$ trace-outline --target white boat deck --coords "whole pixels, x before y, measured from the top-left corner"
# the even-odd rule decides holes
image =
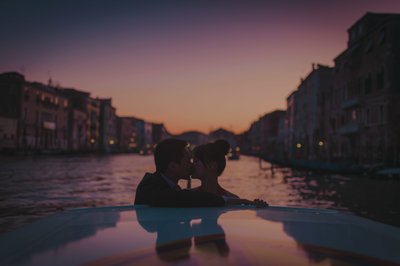
[[[351,215],[329,210],[276,207],[257,209],[244,207],[226,208],[153,208],[142,206],[122,206],[116,207],[77,209],[53,215],[16,231],[0,237],[0,265],[145,265],[164,264],[203,265],[400,265],[400,228],[394,227]]]

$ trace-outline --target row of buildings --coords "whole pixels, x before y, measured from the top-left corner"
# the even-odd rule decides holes
[[[102,99],[92,97],[90,93],[71,88],[63,88],[52,85],[51,81],[47,84],[27,81],[23,75],[15,72],[0,73],[0,89],[2,97],[0,99],[0,152],[47,153],[62,153],[103,152],[107,153],[120,152],[135,152],[145,154],[150,154],[157,143],[166,138],[173,137],[184,140],[194,146],[221,138],[226,139],[233,148],[237,147],[237,136],[232,132],[222,129],[218,129],[206,134],[195,131],[185,132],[179,135],[171,135],[162,123],[153,123],[131,116],[118,116],[110,98]]]
[[[65,152],[90,152],[94,151],[113,152],[141,152],[145,153],[152,150],[154,144],[169,136],[169,134],[163,124],[151,123],[135,117],[121,117],[116,115],[116,109],[112,104],[111,98],[105,99],[93,98],[90,93],[70,88],[62,88],[48,84],[27,81],[22,74],[14,72],[0,73],[0,89],[2,97],[0,99],[0,151]]]
[[[250,154],[261,154],[269,159],[341,162],[362,165],[400,166],[400,14],[385,14],[367,13],[348,29],[348,37],[347,48],[335,58],[333,67],[313,63],[311,71],[288,97],[286,110],[278,110],[261,116],[257,121],[253,122],[248,130],[237,136],[227,130],[219,129],[207,135],[200,132],[186,132],[176,137],[196,145],[220,138],[228,139],[232,147],[240,146],[242,152]],[[161,140],[170,136],[163,124],[151,123],[135,117],[118,117],[110,99],[93,98],[89,93],[69,88],[65,88],[28,81],[20,74],[14,72],[0,74],[0,151],[10,150],[58,151],[80,152],[84,151],[125,152],[133,151],[147,153]]]
[[[336,162],[346,162],[359,165],[371,165],[400,166],[400,160],[400,14],[385,14],[367,13],[348,29],[348,37],[347,48],[335,58],[333,67],[326,66],[319,64],[313,64],[311,72],[302,80],[299,85],[287,98],[287,109],[266,114],[253,123],[249,129],[241,135],[241,145],[244,152],[254,154],[262,154],[270,158]]]

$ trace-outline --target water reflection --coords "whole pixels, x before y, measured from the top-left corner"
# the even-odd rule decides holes
[[[335,211],[313,210],[291,210],[275,208],[256,210],[249,208],[220,208],[166,209],[140,207],[136,208],[137,221],[146,232],[156,235],[153,251],[146,249],[134,249],[122,253],[118,253],[91,261],[90,265],[124,265],[137,264],[144,265],[166,263],[193,265],[201,265],[205,263],[216,265],[227,264],[309,265],[391,265],[384,259],[398,260],[397,247],[398,239],[385,233],[383,229],[376,231],[373,225],[369,227],[362,226],[355,221],[339,215]]]
[[[120,212],[104,212],[93,210],[87,213],[79,211],[72,213],[60,214],[41,221],[35,224],[34,228],[27,227],[13,235],[7,235],[2,240],[0,257],[2,260],[1,265],[19,265],[24,264],[28,265],[35,264],[36,257],[45,257],[55,253],[57,258],[57,251],[61,251],[69,244],[75,244],[96,235],[100,231],[110,228],[116,227],[117,223],[120,219]],[[23,256],[15,256],[16,252],[16,246],[24,247]],[[62,261],[63,265],[69,263]],[[74,259],[79,260],[79,258]]]
[[[365,224],[361,226],[352,216],[345,217],[333,216],[323,210],[301,210],[301,215],[299,216],[295,213],[279,213],[279,210],[273,215],[264,211],[257,211],[257,216],[263,219],[283,224],[283,231],[297,242],[298,247],[305,251],[310,262],[314,264],[319,264],[329,260],[332,265],[343,265],[343,263],[354,265],[392,265],[394,264],[381,258],[383,257],[390,258],[395,260],[399,260],[397,239],[381,228],[376,231],[376,224]]]
[[[198,209],[186,210],[184,216],[173,217],[166,215],[171,218],[167,220],[154,220],[154,209],[148,208],[138,208],[136,213],[139,224],[148,232],[157,234],[156,245],[155,249],[159,259],[168,262],[173,262],[190,259],[190,252],[193,241],[196,251],[208,253],[225,257],[229,254],[229,247],[226,241],[224,229],[217,222],[219,216],[228,211],[222,209],[212,208],[206,213],[198,211]]]

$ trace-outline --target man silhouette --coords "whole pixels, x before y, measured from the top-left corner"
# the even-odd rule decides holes
[[[191,155],[186,142],[181,140],[171,138],[163,141],[158,144],[155,150],[154,155],[156,169],[156,173],[146,173],[136,189],[135,205],[147,205],[159,207],[200,207],[225,206],[225,200],[220,196],[205,192],[192,191],[188,190],[182,190],[178,185],[179,179],[189,179],[192,167],[191,159]]]

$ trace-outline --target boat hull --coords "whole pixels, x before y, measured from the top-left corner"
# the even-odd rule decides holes
[[[352,215],[332,210],[274,207],[259,209],[240,206],[229,208],[154,208],[143,206],[118,206],[101,208],[77,209],[53,215],[16,231],[0,237],[0,265],[144,265],[163,264],[172,262],[188,265],[222,265],[324,265],[328,264],[391,265],[400,263],[400,229]]]

